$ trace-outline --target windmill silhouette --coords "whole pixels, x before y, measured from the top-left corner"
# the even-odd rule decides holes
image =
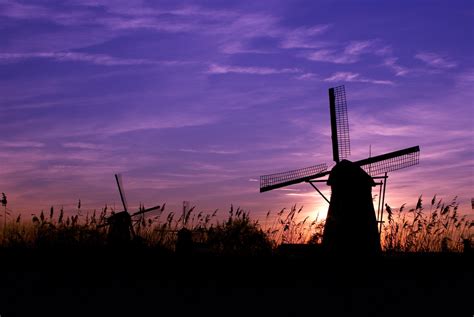
[[[126,244],[136,238],[136,234],[133,227],[134,217],[141,215],[148,212],[160,209],[160,206],[156,206],[146,209],[141,205],[138,211],[134,213],[130,214],[128,208],[128,206],[123,188],[121,176],[120,174],[115,174],[115,178],[118,188],[121,200],[124,210],[120,212],[115,213],[107,218],[105,219],[105,223],[98,226],[101,227],[108,226],[107,239],[110,245],[121,245]]]
[[[323,245],[328,251],[373,253],[380,251],[380,239],[379,235],[382,227],[383,211],[387,178],[387,173],[419,164],[419,146],[412,147],[352,162],[346,159],[350,154],[350,143],[345,86],[340,86],[329,89],[332,149],[335,165],[329,172],[327,164],[321,164],[285,172],[260,176],[260,193],[304,182],[308,183],[329,203],[329,207],[323,237]],[[316,186],[317,182],[326,182],[331,188],[331,197],[329,201]],[[380,185],[378,208],[376,218],[372,196],[372,187],[376,185]],[[321,180],[324,176],[329,176],[328,179]],[[381,180],[376,183],[375,179]]]

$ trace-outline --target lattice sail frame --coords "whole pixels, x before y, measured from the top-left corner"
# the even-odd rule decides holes
[[[345,87],[345,85],[334,87],[329,89],[331,124],[331,128],[333,152],[333,160],[337,162],[350,156],[350,146],[349,127]]]
[[[420,150],[418,145],[414,147],[408,148],[401,150],[384,154],[355,162],[357,164],[369,174],[369,175],[374,176],[393,171],[409,167],[415,165],[419,164]]]
[[[302,182],[310,178],[315,177],[327,170],[327,164],[321,164],[308,167],[280,173],[271,174],[260,176],[260,190],[261,192]]]

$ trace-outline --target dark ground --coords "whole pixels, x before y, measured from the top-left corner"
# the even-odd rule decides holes
[[[193,316],[254,316],[467,316],[472,317],[474,313],[474,257],[460,254],[418,254],[390,256],[386,255],[376,259],[350,258],[330,258],[305,254],[255,257],[236,257],[208,256],[179,257],[148,249],[128,251],[71,250],[0,250],[0,317],[19,316]]]

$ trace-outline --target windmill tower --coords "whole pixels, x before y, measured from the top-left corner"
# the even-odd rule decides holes
[[[419,146],[412,147],[352,162],[346,159],[350,154],[350,144],[346,97],[344,85],[329,89],[329,99],[331,126],[332,149],[335,165],[329,172],[327,164],[322,164],[276,174],[264,175],[260,177],[260,193],[304,182],[309,183],[329,204],[328,215],[326,221],[323,239],[323,245],[329,252],[352,253],[377,253],[380,249],[380,241],[379,234],[381,230],[386,183],[388,178],[387,173],[393,171],[415,165],[419,163]],[[372,186],[380,185],[377,217],[376,219],[372,198]],[[331,197],[329,201],[316,186],[317,182],[326,182],[331,188]],[[320,179],[327,176],[327,179]]]

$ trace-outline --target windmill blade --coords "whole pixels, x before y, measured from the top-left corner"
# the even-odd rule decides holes
[[[290,185],[299,183],[319,177],[321,177],[328,174],[326,164],[320,164],[318,165],[312,166],[295,170],[279,173],[264,175],[260,177],[260,192],[263,192],[283,187]]]
[[[333,153],[333,159],[336,163],[343,159],[347,158],[350,154],[350,146],[349,129],[346,97],[344,85],[329,89],[330,112],[331,122],[331,133]]]
[[[146,213],[152,211],[157,210],[161,208],[160,206],[154,206],[156,207],[152,207],[147,209],[143,209],[136,212],[130,215],[132,217]]]
[[[363,169],[370,175],[373,176],[388,172],[394,171],[415,165],[419,164],[420,146],[416,146],[392,152],[369,158],[355,162],[358,165]]]
[[[124,208],[125,209],[123,210],[128,212],[128,206],[126,201],[125,194],[123,190],[122,179],[120,174],[115,174],[115,177],[119,191],[121,199]]]

